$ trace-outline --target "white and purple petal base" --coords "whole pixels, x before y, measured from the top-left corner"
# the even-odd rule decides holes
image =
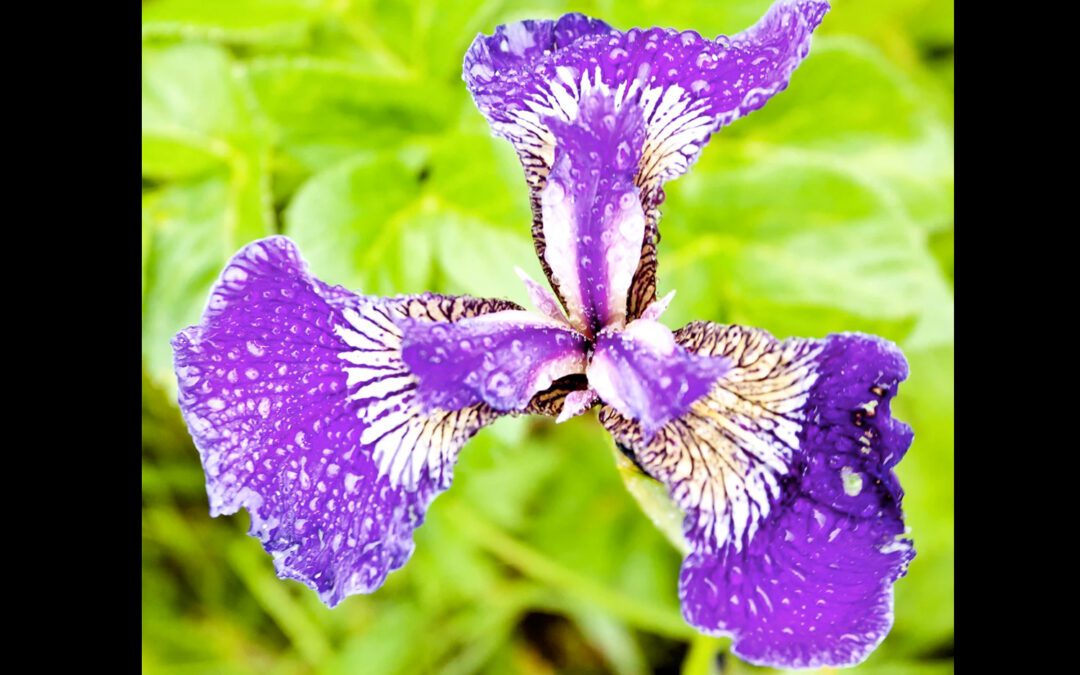
[[[360,297],[340,287],[330,287],[309,274],[293,243],[281,236],[250,243],[231,260],[214,287],[201,323],[178,334],[173,341],[181,410],[203,461],[212,516],[249,510],[251,530],[272,556],[279,575],[309,584],[331,607],[352,593],[368,593],[381,585],[389,572],[404,565],[413,550],[412,535],[433,499],[450,485],[457,452],[468,438],[502,414],[479,396],[434,408],[402,356],[404,324],[414,332],[435,324],[451,331],[458,322],[521,310],[511,302],[429,294],[395,298]],[[537,360],[558,361],[538,346]],[[531,384],[537,385],[550,375],[540,374]]]
[[[905,533],[901,509],[902,492],[892,470],[912,442],[911,428],[891,417],[889,403],[908,370],[903,357],[893,344],[870,335],[842,334],[819,340],[790,339],[781,343],[760,330],[695,322],[675,333],[678,343],[692,353],[727,358],[730,366],[708,393],[647,440],[639,423],[608,407],[600,418],[641,468],[665,484],[685,513],[684,532],[691,548],[680,575],[680,595],[686,620],[705,633],[733,636],[733,652],[751,663],[789,668],[853,665],[862,661],[882,641],[892,625],[892,584],[905,573],[915,551]]]

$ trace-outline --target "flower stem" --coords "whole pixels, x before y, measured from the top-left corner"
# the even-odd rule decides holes
[[[481,517],[464,504],[455,501],[444,506],[450,518],[473,543],[534,580],[561,591],[576,599],[586,601],[607,610],[629,624],[654,633],[681,640],[692,640],[697,634],[675,611],[647,604],[613,590],[552,560],[541,552],[515,539]]]

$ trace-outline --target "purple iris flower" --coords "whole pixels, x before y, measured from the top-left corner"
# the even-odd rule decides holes
[[[413,536],[433,498],[449,487],[457,454],[468,438],[503,415],[542,414],[564,420],[600,405],[599,420],[643,472],[664,484],[685,515],[684,532],[689,548],[678,583],[685,619],[702,632],[734,636],[734,653],[753,663],[790,667],[859,663],[881,642],[892,624],[892,587],[915,555],[901,516],[902,490],[892,470],[913,440],[911,429],[890,416],[890,402],[908,369],[897,347],[877,337],[852,333],[779,341],[761,329],[696,321],[673,332],[657,321],[670,299],[656,296],[658,224],[664,182],[685,173],[713,132],[759,107],[787,86],[829,4],[819,0],[779,0],[756,25],[737,35],[707,41],[694,32],[655,29],[621,32],[580,14],[504,25],[474,41],[464,59],[464,80],[495,133],[514,143],[531,188],[534,245],[552,290],[522,276],[539,314],[504,300],[427,294],[386,298],[362,296],[314,278],[291,241],[278,236],[251,243],[232,259],[213,288],[202,322],[173,339],[180,405],[202,458],[212,516],[246,509],[280,576],[303,581],[332,607],[351,594],[372,592],[411,556]]]

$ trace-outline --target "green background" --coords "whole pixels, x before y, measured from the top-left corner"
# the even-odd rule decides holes
[[[270,558],[246,532],[247,515],[210,519],[198,457],[176,408],[169,338],[197,320],[212,282],[229,256],[249,240],[277,232],[295,238],[319,278],[377,295],[430,290],[527,300],[512,266],[542,277],[530,243],[527,189],[510,145],[491,137],[460,79],[462,57],[472,37],[507,21],[583,10],[622,28],[658,25],[727,35],[750,25],[766,10],[768,0],[615,0],[593,2],[160,0],[143,5],[143,664],[147,673],[715,673],[765,672],[723,654],[729,641],[698,637],[680,618],[675,586],[681,557],[645,516],[620,479],[610,442],[591,414],[557,426],[547,419],[506,419],[482,431],[463,450],[452,489],[437,500],[416,536],[416,554],[380,590],[328,610],[302,584],[275,579]],[[952,673],[953,624],[953,341],[952,4],[946,0],[835,0],[791,86],[762,109],[715,136],[691,172],[666,186],[658,290],[679,289],[665,322],[673,328],[698,318],[764,327],[782,338],[860,329],[900,343],[912,367],[893,409],[916,430],[915,444],[897,470],[907,493],[903,506],[919,553],[896,589],[896,626],[858,673]]]

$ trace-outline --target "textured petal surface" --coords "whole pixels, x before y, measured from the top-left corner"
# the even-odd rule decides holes
[[[309,584],[331,607],[352,593],[370,592],[382,584],[388,572],[404,564],[413,550],[412,531],[421,523],[432,498],[449,486],[457,451],[469,437],[500,414],[481,402],[458,410],[426,414],[415,398],[416,381],[402,362],[400,320],[451,322],[482,314],[519,308],[509,302],[429,295],[385,299],[360,297],[340,287],[330,287],[311,276],[291,241],[278,236],[248,245],[230,261],[213,290],[201,324],[182,331],[173,339],[180,405],[205,469],[211,515],[231,514],[244,507],[251,513],[251,532],[272,555],[279,575]]]
[[[553,286],[564,300],[572,325],[592,337],[606,326],[620,325],[625,321],[627,294],[638,262],[645,225],[645,220],[634,181],[644,136],[643,120],[637,107],[628,104],[615,111],[612,98],[596,91],[582,101],[579,115],[572,124],[554,118],[549,122],[557,140],[555,165],[541,196],[546,261]]]
[[[596,341],[594,354],[587,372],[590,385],[606,404],[614,408],[627,418],[637,421],[646,441],[669,421],[686,413],[691,405],[709,392],[714,382],[731,367],[726,357],[703,356],[689,352],[677,343],[673,334],[667,327],[655,321],[640,319],[631,323],[623,331],[602,333]]]
[[[406,365],[419,381],[417,396],[427,409],[455,410],[483,402],[500,411],[522,411],[536,394],[551,387],[555,380],[571,374],[584,372],[586,364],[586,340],[581,334],[561,324],[521,310],[508,310],[444,324],[412,319],[397,322],[404,332],[402,355]]]
[[[893,344],[872,336],[844,334],[818,340],[792,339],[781,342],[761,330],[696,322],[675,333],[679,343],[694,353],[728,357],[732,367],[689,412],[662,428],[646,443],[638,425],[611,408],[601,410],[601,420],[642,469],[668,486],[675,501],[687,512],[683,530],[691,547],[679,580],[685,618],[705,632],[734,635],[734,653],[751,662],[781,667],[845,666],[860,662],[883,640],[892,624],[892,583],[905,573],[914,552],[903,525],[900,487],[892,470],[912,442],[910,427],[890,417],[889,403],[907,372],[906,362]]]
[[[646,136],[636,177],[646,221],[639,265],[627,302],[631,318],[636,318],[655,297],[657,226],[664,182],[685,172],[715,130],[758,108],[787,85],[793,71],[808,53],[811,34],[830,6],[822,0],[778,0],[758,23],[739,34],[706,40],[695,32],[656,28],[621,32],[578,14],[567,15],[556,21],[528,21],[499,27],[493,36],[477,36],[465,57],[464,78],[477,105],[491,124],[494,132],[514,143],[532,190],[535,244],[543,262],[545,245],[540,196],[553,165],[558,139],[548,120],[574,121],[580,115],[580,102],[595,91],[611,95],[617,108],[628,102],[638,105],[645,122]]]

